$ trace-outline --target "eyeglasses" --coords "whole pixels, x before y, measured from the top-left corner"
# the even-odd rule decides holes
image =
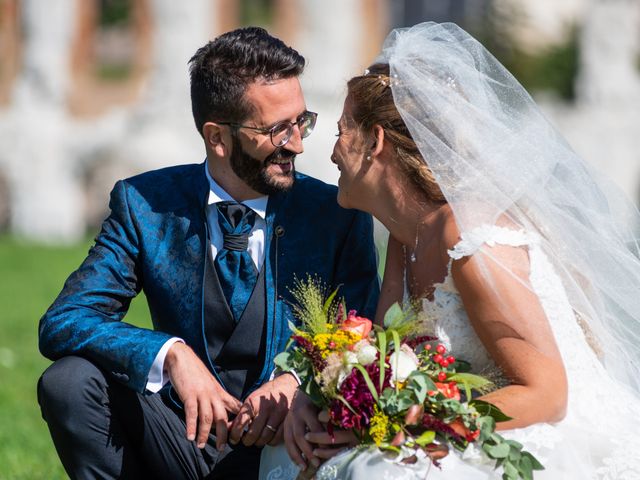
[[[219,124],[232,126],[237,129],[242,128],[253,130],[265,135],[269,134],[272,144],[276,147],[281,147],[288,143],[293,133],[294,126],[298,126],[300,132],[301,138],[306,138],[311,134],[315,126],[318,114],[314,112],[306,111],[296,118],[296,122],[281,121],[270,127],[263,128],[243,125],[227,122],[216,122]]]

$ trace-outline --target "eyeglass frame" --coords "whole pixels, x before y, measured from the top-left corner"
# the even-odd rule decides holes
[[[305,119],[300,118],[310,114],[312,119],[312,127],[307,135],[303,136],[301,131],[301,138],[306,138],[313,132],[317,119],[318,113],[307,110],[298,116],[295,122],[291,122],[286,120],[279,121],[270,127],[256,127],[229,122],[215,122],[221,125],[227,125],[237,129],[243,128],[256,131],[264,135],[269,134],[270,141],[274,147],[282,147],[289,142],[293,134],[293,128]],[[273,139],[273,134],[276,128],[284,124],[288,124],[287,134],[284,141],[280,144],[276,144]]]

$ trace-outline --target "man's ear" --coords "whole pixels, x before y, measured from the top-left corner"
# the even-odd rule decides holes
[[[222,126],[213,122],[206,122],[203,126],[202,132],[207,150],[209,150],[215,155],[219,157],[225,157],[230,153],[231,141],[230,136],[226,130],[222,128]]]
[[[373,128],[373,143],[371,147],[370,155],[373,157],[378,156],[382,151],[384,147],[385,135],[384,130],[381,125],[376,124]]]

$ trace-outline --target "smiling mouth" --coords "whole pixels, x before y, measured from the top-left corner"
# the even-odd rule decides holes
[[[270,162],[271,163],[278,165],[287,165],[293,162],[293,159],[289,158],[285,159],[279,159],[277,160],[275,159]]]
[[[294,167],[294,157],[285,158],[273,159],[268,164],[273,166],[271,167],[276,170],[272,171],[278,175],[284,175],[289,176],[292,174]]]

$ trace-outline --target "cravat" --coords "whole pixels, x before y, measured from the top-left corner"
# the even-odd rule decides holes
[[[254,263],[248,251],[248,239],[255,222],[255,212],[244,205],[233,202],[221,202],[216,204],[218,215],[218,220],[223,237],[223,245],[217,254],[214,263],[222,290],[236,322],[239,321],[255,286],[258,272]]]

